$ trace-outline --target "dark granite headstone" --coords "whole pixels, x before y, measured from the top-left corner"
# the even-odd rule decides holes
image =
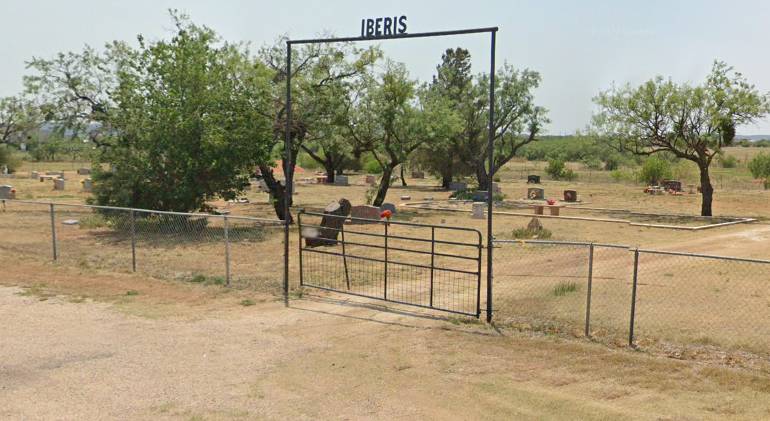
[[[390,203],[383,203],[380,207],[380,211],[390,210],[390,211],[394,216],[397,212],[396,207],[394,204]]]
[[[325,208],[321,223],[321,228],[316,231],[315,236],[306,235],[305,239],[307,247],[314,247],[330,245],[335,245],[340,231],[347,217],[350,213],[352,207],[349,201],[343,198],[336,202],[332,202]]]
[[[662,184],[665,189],[668,190],[676,192],[681,192],[682,190],[682,184],[680,181],[674,180],[663,180]]]
[[[540,184],[540,176],[536,175],[528,175],[527,178],[527,183],[530,184]]]
[[[577,200],[577,192],[574,190],[564,190],[563,194],[564,196],[564,201],[567,202],[576,202]]]

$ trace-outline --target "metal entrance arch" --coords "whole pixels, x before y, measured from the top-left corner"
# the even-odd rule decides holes
[[[351,37],[287,40],[286,79],[286,117],[284,158],[286,163],[291,162],[291,137],[290,133],[292,114],[291,102],[292,54],[292,45],[307,44],[389,40],[397,39],[451,36],[484,33],[490,33],[489,105],[487,151],[490,181],[494,172],[494,149],[493,145],[494,137],[494,105],[496,42],[496,34],[499,27],[486,27],[469,29],[415,33],[407,33],[368,37],[361,36]],[[487,255],[486,320],[491,323],[492,315],[492,261],[493,239],[492,233],[493,201],[493,196],[490,192],[487,196]],[[289,288],[289,217],[285,218],[284,237],[284,291],[287,297]],[[284,215],[289,215],[289,201],[293,193],[293,175],[289,170],[289,165],[284,165],[285,186]]]

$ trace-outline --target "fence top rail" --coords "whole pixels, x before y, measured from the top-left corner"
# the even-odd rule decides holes
[[[627,245],[609,244],[585,242],[560,241],[554,240],[492,240],[497,244],[538,244],[588,246],[600,247],[626,249],[629,251],[637,251],[640,253],[666,255],[724,260],[764,264],[770,264],[770,260],[747,258],[713,255],[684,252],[668,251],[635,248]]]
[[[742,262],[765,264],[770,264],[770,260],[724,256],[703,254],[683,252],[663,251],[644,249],[638,249],[639,253],[666,255],[677,256],[701,258],[720,260],[724,260]]]
[[[315,216],[339,218],[347,220],[347,219],[361,221],[369,223],[373,223],[408,226],[422,228],[428,228],[459,231],[472,232],[477,234],[480,240],[483,236],[479,230],[472,228],[437,225],[425,224],[408,222],[390,221],[375,220],[371,219],[348,216],[326,214],[321,212],[317,212],[304,210],[300,210],[300,214]]]
[[[147,209],[92,205],[72,203],[65,203],[49,201],[37,201],[14,199],[2,199],[3,202],[42,205],[54,205],[58,207],[63,207],[63,206],[99,209],[126,211],[132,211],[144,213],[148,213],[181,216],[190,216],[227,219],[230,220],[245,220],[284,226],[285,222],[277,219],[260,218],[245,216],[239,216],[223,215],[195,212],[186,213],[182,212],[164,211]]]

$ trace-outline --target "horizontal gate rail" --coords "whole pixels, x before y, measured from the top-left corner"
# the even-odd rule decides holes
[[[387,260],[387,264],[398,265],[442,271],[475,275],[479,272],[456,269],[425,265]],[[328,255],[358,259],[375,262],[385,263],[386,260],[374,258],[327,251],[323,250],[303,248],[303,251]]]

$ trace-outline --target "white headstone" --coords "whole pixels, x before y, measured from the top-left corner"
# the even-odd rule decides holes
[[[93,183],[91,178],[87,178],[82,181],[83,187],[83,191],[86,192],[91,192],[92,190]]]
[[[38,171],[31,171],[30,176],[31,179],[38,179],[40,174],[39,173]]]
[[[62,178],[57,178],[53,180],[54,184],[54,190],[58,190],[63,191],[65,187],[65,180]]]
[[[336,185],[347,186],[349,185],[348,177],[344,175],[336,175],[334,180],[334,184]]]
[[[486,204],[483,202],[474,202],[472,205],[472,218],[475,219],[485,219],[485,208]]]

